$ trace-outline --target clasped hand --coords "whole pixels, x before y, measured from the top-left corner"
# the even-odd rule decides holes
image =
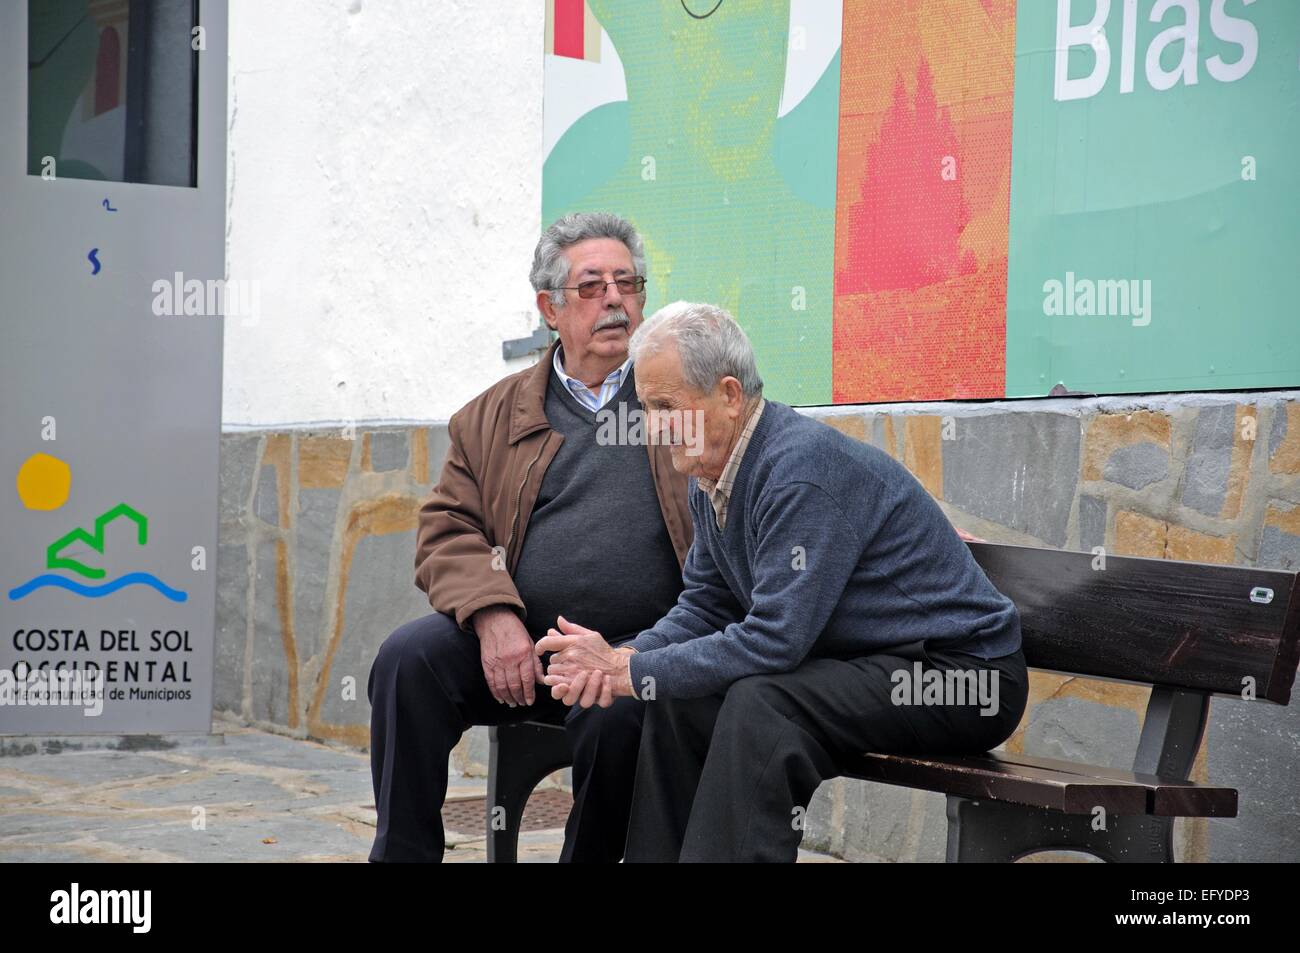
[[[634,695],[628,660],[635,650],[628,648],[613,649],[601,634],[571,622],[559,615],[556,628],[548,629],[547,635],[536,643],[536,651],[539,656],[547,652],[553,652],[542,681],[551,688],[552,697],[568,705],[578,704],[585,709],[595,705],[604,708],[611,707],[615,698]]]

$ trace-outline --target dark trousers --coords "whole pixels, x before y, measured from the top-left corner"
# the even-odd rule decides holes
[[[852,660],[813,658],[787,673],[748,676],[734,682],[722,693],[696,699],[647,701],[625,861],[630,862],[717,861],[795,861],[803,831],[801,820],[820,782],[840,775],[839,765],[864,752],[953,754],[986,752],[1008,738],[1020,721],[1027,699],[1028,681],[1023,652],[992,660],[915,644]],[[981,716],[979,705],[895,704],[893,674],[903,669],[914,682],[916,661],[926,670],[990,670],[998,681],[998,712]]]
[[[573,754],[573,806],[566,828],[561,862],[616,862],[623,856],[644,704],[634,699],[620,697],[610,709],[567,707],[551,697],[549,687],[538,683],[533,706],[512,708],[493,699],[483,675],[478,638],[459,629],[452,618],[435,612],[397,628],[382,645],[369,673],[368,694],[371,705],[371,765],[378,820],[370,861],[441,861],[445,842],[440,812],[447,792],[449,754],[465,730],[474,725],[498,725],[530,719],[564,724]]]

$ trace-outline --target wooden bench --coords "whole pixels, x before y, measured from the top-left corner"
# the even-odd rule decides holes
[[[1093,554],[972,541],[971,551],[993,584],[1016,603],[1021,616],[1024,651],[1031,669],[1152,687],[1131,772],[1044,757],[999,752],[973,756],[865,754],[842,765],[843,776],[939,792],[947,795],[947,861],[1010,861],[1043,850],[1079,850],[1109,861],[1173,862],[1173,820],[1177,817],[1236,817],[1237,789],[1187,780],[1207,725],[1211,695],[1288,705],[1300,654],[1300,572],[1106,555],[1102,569]],[[514,862],[522,807],[538,781],[571,762],[561,726],[528,722],[491,729],[488,795],[487,852],[489,862]],[[504,806],[505,827],[493,831],[491,806]]]

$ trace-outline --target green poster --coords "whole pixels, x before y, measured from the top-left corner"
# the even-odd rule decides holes
[[[727,308],[745,329],[755,347],[768,396],[798,405],[831,402],[832,277],[839,78],[840,12],[838,3],[800,4],[793,13],[790,1],[754,0],[685,4],[679,0],[589,0],[585,5],[554,0],[548,6],[545,118],[548,146],[543,171],[543,222],[574,210],[606,210],[628,217],[643,235],[648,259],[647,314],[676,299],[709,301]]]
[[[1017,11],[1007,316],[1007,396],[1042,395],[1060,381],[1071,391],[1107,393],[1293,386],[1300,384],[1300,310],[1294,285],[1300,259],[1300,4],[1292,0],[1022,0]]]

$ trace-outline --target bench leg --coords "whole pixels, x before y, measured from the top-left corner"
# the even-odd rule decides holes
[[[1031,853],[1047,850],[1073,850],[1088,853],[1108,862],[1170,863],[1174,861],[1172,845],[1172,818],[1145,816],[1110,816],[1105,830],[1093,830],[1093,815],[1075,815],[1003,802],[947,796],[948,833],[947,862],[1012,862]]]
[[[522,816],[529,797],[537,784],[549,774],[570,765],[571,759],[567,738],[562,727],[536,724],[514,724],[490,728],[489,771],[485,819],[487,863],[513,863],[517,861],[518,840]]]
[[[1173,862],[1173,818],[1153,816],[1109,816],[1106,831],[1092,830],[1092,815],[1073,815],[1008,803],[947,796],[948,835],[947,858],[949,862],[1012,862],[1025,855],[1044,850],[1078,850],[1111,862]],[[1135,759],[1133,771],[1187,780],[1208,723],[1209,697],[1206,693],[1156,686],[1152,690]]]

